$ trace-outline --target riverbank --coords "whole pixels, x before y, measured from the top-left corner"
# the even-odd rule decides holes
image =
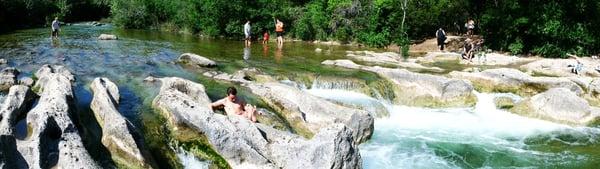
[[[46,29],[21,30],[9,35],[0,35],[0,53],[7,62],[0,68],[15,67],[20,73],[15,75],[7,68],[5,79],[13,80],[14,84],[25,84],[29,76],[34,83],[58,83],[44,79],[57,78],[61,87],[72,86],[72,99],[66,99],[68,112],[79,117],[74,120],[77,132],[92,163],[102,166],[128,168],[119,161],[155,161],[158,168],[180,168],[198,166],[222,168],[251,166],[297,168],[302,163],[318,164],[338,164],[335,168],[429,168],[534,167],[581,168],[596,166],[600,155],[595,149],[600,131],[593,121],[597,117],[596,76],[591,73],[556,77],[527,71],[530,66],[546,62],[569,64],[574,60],[532,59],[492,53],[484,59],[462,63],[456,53],[434,52],[405,58],[396,53],[348,46],[328,46],[320,52],[314,50],[323,46],[301,42],[291,42],[278,49],[274,43],[245,47],[240,41],[230,41],[144,30],[123,30],[110,26],[73,25],[64,27],[60,38],[52,40],[48,38]],[[120,150],[104,140],[132,140],[115,134],[115,126],[103,125],[101,116],[94,115],[101,110],[113,110],[101,114],[122,114],[115,121],[129,120],[128,128],[137,128],[151,159],[140,152],[142,158],[117,158],[112,152]],[[206,104],[224,97],[226,89],[231,86],[237,87],[240,96],[263,111],[257,124],[207,108]],[[16,116],[15,139],[17,143],[35,140],[27,136],[28,117]],[[45,75],[37,73],[45,64],[61,65],[72,74],[72,79],[57,67]],[[118,40],[98,40],[100,34],[116,35]],[[50,105],[36,93],[33,98],[40,105]],[[47,91],[33,86],[35,93]],[[521,111],[543,107],[542,111]],[[281,153],[291,147],[295,153]],[[26,157],[26,164],[33,165],[32,160]],[[29,114],[32,107],[26,107],[24,113]],[[103,84],[97,77],[106,77]],[[588,60],[591,68],[595,60]],[[296,158],[292,154],[304,154]],[[320,161],[313,160],[316,154]]]

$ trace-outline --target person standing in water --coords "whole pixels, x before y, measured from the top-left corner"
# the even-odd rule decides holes
[[[245,36],[245,46],[247,47],[251,45],[251,29],[250,22],[248,19],[245,25],[244,24],[244,29],[243,29]]]
[[[60,29],[60,24],[58,20],[58,17],[55,17],[55,18],[51,25],[52,29],[51,36],[53,38],[58,38],[58,36]]]
[[[436,31],[437,43],[439,47],[439,50],[442,51],[444,50],[444,48],[446,37],[445,31],[441,28],[440,28]]]
[[[225,111],[227,115],[239,115],[250,120],[250,121],[255,122],[257,121],[256,116],[257,111],[255,106],[246,103],[238,97],[237,96],[237,92],[235,88],[230,86],[227,90],[227,95],[226,97],[211,104],[211,107],[213,110],[222,107]]]
[[[278,47],[281,47],[283,44],[283,40],[284,26],[283,22],[282,22],[278,19],[276,19],[275,29],[277,36],[277,43]]]
[[[270,36],[267,30],[264,30],[263,37],[262,45],[263,44],[267,44],[269,40]]]

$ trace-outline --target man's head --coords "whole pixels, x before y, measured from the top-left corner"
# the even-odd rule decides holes
[[[227,96],[228,98],[233,100],[233,98],[234,100],[237,94],[237,90],[233,87],[229,87],[227,90]]]
[[[248,19],[246,19],[247,22],[245,23],[250,23],[250,20]]]
[[[54,20],[58,20],[58,17],[55,17]]]

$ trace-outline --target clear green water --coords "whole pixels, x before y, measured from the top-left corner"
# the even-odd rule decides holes
[[[163,118],[149,107],[158,87],[141,82],[147,76],[177,76],[203,83],[207,88],[210,99],[222,97],[225,90],[230,84],[215,81],[202,77],[196,69],[183,67],[172,62],[182,53],[192,52],[213,59],[220,64],[214,69],[231,73],[242,68],[256,67],[282,80],[286,79],[310,85],[317,76],[360,79],[368,83],[379,81],[378,77],[371,73],[334,68],[320,65],[323,60],[344,58],[346,50],[373,50],[342,46],[321,46],[301,42],[285,43],[283,49],[278,50],[273,43],[265,46],[256,43],[246,50],[242,41],[209,40],[187,35],[181,35],[144,30],[122,30],[107,26],[95,27],[80,25],[64,26],[60,39],[52,41],[49,37],[49,28],[21,30],[0,36],[0,57],[7,59],[9,63],[0,67],[13,66],[22,71],[24,76],[29,76],[43,64],[66,64],[77,79],[75,90],[77,111],[87,147],[95,158],[106,166],[113,165],[108,158],[106,150],[100,147],[100,130],[89,110],[91,96],[88,85],[93,78],[103,76],[109,78],[119,85],[122,100],[119,110],[142,131],[154,157],[162,168],[185,168],[180,158],[189,159],[189,154],[181,155],[170,137]],[[376,119],[374,139],[360,146],[365,168],[501,168],[523,167],[544,168],[596,168],[600,162],[599,132],[597,128],[576,128],[524,118],[509,116],[492,108],[468,108],[457,110],[409,108],[398,105],[390,105],[390,118]],[[99,41],[95,38],[102,33],[115,34],[120,38],[116,41]],[[240,87],[243,95],[256,104],[261,105],[259,100]],[[320,54],[314,51],[316,47],[324,49]],[[458,65],[450,65],[453,69],[462,70]],[[494,113],[502,116],[491,116],[485,113]],[[353,97],[340,94],[336,97]]]

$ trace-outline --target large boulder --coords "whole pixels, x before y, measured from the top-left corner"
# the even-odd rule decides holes
[[[31,98],[31,94],[28,87],[20,85],[16,85],[11,87],[9,92],[0,108],[0,168],[4,168],[8,169],[15,168],[28,168],[27,162],[23,159],[22,155],[18,152],[16,143],[16,139],[14,136],[14,125],[16,124],[17,118],[20,114],[25,112],[27,107],[27,103]]]
[[[18,83],[17,78],[19,71],[16,69],[12,67],[8,67],[0,71],[0,91],[5,91],[9,89],[12,86]]]
[[[178,58],[178,62],[185,64],[187,64],[202,67],[212,67],[216,66],[216,62],[213,61],[209,59],[199,55],[191,53],[184,53]]]
[[[100,40],[116,40],[118,39],[116,35],[106,34],[102,34],[97,38]]]
[[[353,130],[354,139],[357,143],[361,143],[369,139],[373,133],[374,119],[372,115],[366,111],[341,105],[317,96],[312,95],[307,92],[290,85],[275,81],[257,82],[246,79],[257,79],[240,75],[230,75],[226,73],[215,73],[209,74],[205,73],[204,75],[216,79],[239,83],[248,88],[254,94],[258,96],[267,104],[282,114],[282,115],[297,133],[306,137],[311,137],[323,127],[336,123],[344,123]],[[248,70],[240,70],[243,72],[248,72]],[[260,74],[253,76],[265,76]],[[238,74],[248,74],[246,73],[235,73]]]
[[[478,90],[484,92],[509,92],[526,96],[530,96],[545,91],[550,88],[554,88],[559,87],[566,88],[580,95],[584,93],[584,91],[578,84],[567,78],[547,77],[534,77],[515,69],[507,68],[500,68],[496,69],[488,69],[481,72],[470,73],[466,72],[452,71],[449,75],[454,78],[470,80]]]
[[[361,161],[357,146],[352,140],[352,130],[340,124],[335,124],[324,128],[309,140],[287,132],[274,129],[265,125],[253,123],[239,116],[228,116],[214,113],[210,107],[211,102],[205,92],[204,86],[181,78],[160,78],[162,85],[159,93],[153,102],[153,106],[166,116],[169,122],[176,131],[188,128],[203,134],[216,152],[225,159],[232,168],[361,168]]]
[[[14,135],[14,126],[17,121],[17,117],[26,112],[27,105],[27,101],[32,100],[32,94],[27,86],[19,85],[15,85],[10,88],[9,92],[0,108],[0,135]]]
[[[91,104],[91,108],[98,122],[102,128],[102,137],[101,142],[110,152],[115,160],[121,164],[130,168],[157,168],[157,167],[150,154],[145,147],[142,137],[133,124],[130,122],[118,112],[117,107],[120,98],[118,88],[113,82],[106,78],[95,78],[90,87],[94,95]]]
[[[568,89],[564,88],[552,88],[545,92],[541,93],[521,102],[510,110],[514,113],[530,117],[542,119],[572,125],[590,125],[597,124],[600,120],[600,108],[595,107],[591,107],[585,99],[581,98],[575,93]]]
[[[391,82],[395,85],[394,91],[396,96],[394,100],[396,103],[414,106],[440,107],[470,106],[475,104],[476,98],[473,93],[473,87],[470,82],[463,80],[443,77],[434,75],[410,72],[410,71],[403,69],[393,69],[376,66],[366,66],[360,65],[348,60],[326,60],[321,64],[330,65],[352,69],[357,69],[375,73]]]
[[[17,142],[18,149],[28,163],[30,168],[100,168],[85,148],[77,128],[72,119],[70,103],[73,99],[72,82],[73,77],[65,67],[61,66],[52,66],[46,65],[39,69],[35,74],[39,79],[35,86],[38,88],[39,101],[35,107],[27,113],[26,119],[28,128],[28,136],[25,140]]]

